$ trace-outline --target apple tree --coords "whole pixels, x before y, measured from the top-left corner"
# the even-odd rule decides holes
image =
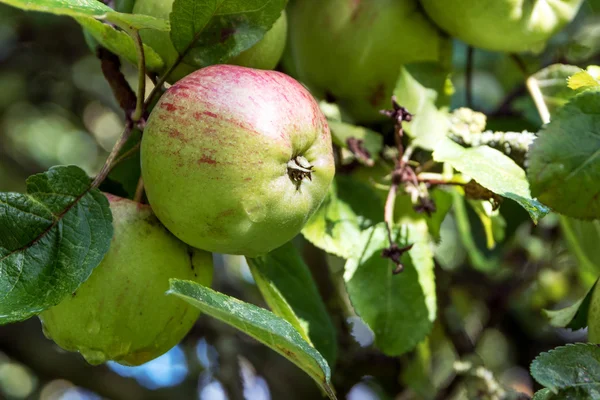
[[[82,160],[31,172],[23,191],[0,191],[0,352],[3,329],[37,318],[45,335],[66,351],[79,353],[91,366],[112,362],[135,367],[159,358],[203,326],[209,326],[223,361],[217,374],[229,399],[252,398],[243,389],[239,356],[221,336],[256,342],[282,356],[312,381],[312,396],[355,399],[357,386],[369,387],[373,399],[600,399],[600,289],[596,284],[600,271],[600,44],[597,0],[142,0],[0,0],[3,10],[21,9],[26,15],[51,14],[76,23],[119,111],[121,132],[101,166],[85,168]],[[230,286],[232,264],[222,260],[238,260],[252,289]],[[285,381],[278,396],[307,398]],[[102,101],[91,78],[81,83]],[[32,113],[24,113],[19,123],[28,123]]]

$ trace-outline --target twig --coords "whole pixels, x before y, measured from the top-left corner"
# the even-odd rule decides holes
[[[91,188],[97,188],[104,180],[110,171],[113,163],[123,146],[129,138],[133,129],[132,128],[133,125],[131,120],[127,120],[125,126],[124,130],[111,151],[105,163],[96,177],[92,183]]]
[[[138,143],[130,149],[128,150],[117,158],[115,160],[110,167],[109,173],[119,164],[127,159],[133,155],[140,149],[142,143]]]
[[[474,49],[472,46],[468,46],[467,51],[466,74],[466,103],[468,108],[472,108],[473,104],[473,75],[474,53]]]
[[[144,178],[140,177],[137,184],[136,189],[134,196],[133,201],[140,203],[142,202],[142,198],[144,194],[144,184],[143,179]]]
[[[550,113],[547,106],[545,102],[537,80],[532,76],[527,79],[526,83],[530,94],[533,99],[543,124],[546,124],[550,122]]]

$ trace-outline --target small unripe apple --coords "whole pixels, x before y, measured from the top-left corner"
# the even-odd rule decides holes
[[[126,365],[140,365],[161,355],[180,342],[191,328],[199,316],[198,310],[180,299],[166,294],[170,278],[191,280],[207,286],[212,282],[212,257],[210,253],[191,249],[168,232],[155,216],[149,206],[107,194],[113,216],[114,235],[108,252],[86,281],[71,295],[57,305],[41,313],[40,317],[45,333],[61,347],[70,351],[78,351],[91,364],[99,364],[111,360]]]
[[[572,20],[577,13],[584,0],[533,0],[529,1],[517,0],[421,0],[424,9],[437,25],[450,34],[475,47],[493,51],[512,52],[541,52],[549,38],[556,33]]]
[[[390,108],[390,99],[402,65],[419,62],[436,62],[450,57],[450,44],[441,32],[421,11],[417,0],[299,0],[290,4],[288,11],[289,23],[289,38],[287,66],[293,61],[292,71],[318,95],[330,94],[359,122],[369,122],[383,118],[378,111]]]
[[[142,174],[149,202],[161,222],[176,236],[190,245],[208,251],[254,257],[268,252],[284,244],[295,236],[322,202],[334,175],[334,164],[329,127],[317,103],[304,87],[285,74],[229,65],[216,65],[196,71],[169,88],[152,111],[144,131],[141,149]]]
[[[231,59],[225,63],[261,69],[273,69],[278,63],[283,53],[286,41],[287,29],[287,19],[285,11],[258,43]],[[152,30],[141,30],[140,35],[143,42],[153,48],[163,59],[165,63],[164,70],[155,72],[164,73],[171,67],[178,57],[178,53],[171,41],[169,32],[163,32]],[[133,10],[133,14],[143,14],[168,20],[172,9],[174,0],[136,0]],[[168,82],[172,83],[200,68],[183,62],[182,61],[169,76]]]

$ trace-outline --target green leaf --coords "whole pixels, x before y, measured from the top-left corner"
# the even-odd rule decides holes
[[[256,44],[273,25],[285,7],[287,0],[175,0],[170,17],[171,27],[171,39],[178,52],[182,55],[191,46],[184,59],[189,64],[201,67],[219,63],[229,59]]]
[[[336,398],[330,383],[330,369],[326,361],[317,350],[313,348],[289,322],[262,308],[241,301],[210,289],[194,282],[172,279],[168,294],[176,295],[199,309],[203,312],[232,326],[245,333],[279,353],[305,371],[327,394],[332,399]]]
[[[499,151],[486,146],[482,146],[471,148],[464,148],[446,137],[439,142],[434,151],[433,155],[434,161],[449,163],[453,168],[470,177],[482,186],[501,196],[514,200],[528,211],[533,221],[536,222],[550,211],[547,207],[531,197],[529,186],[524,170],[511,159]]]
[[[363,148],[368,151],[371,160],[375,161],[379,158],[379,154],[383,147],[383,136],[367,128],[342,122],[329,120],[328,123],[331,131],[333,143],[342,148],[348,148],[348,139],[353,138],[362,141]],[[359,156],[358,161],[363,161]]]
[[[600,149],[600,89],[591,89],[578,94],[554,115],[552,121],[539,132],[539,136],[530,149],[528,175],[533,195],[561,214],[582,219],[591,219],[600,218]]]
[[[304,227],[302,233],[305,238],[316,246],[330,253],[346,259],[359,254],[362,241],[361,232],[383,220],[383,202],[371,187],[347,176],[337,176],[329,189],[329,193],[316,213],[312,216]]]
[[[570,306],[559,310],[543,310],[543,312],[549,320],[551,325],[555,327],[566,328],[574,330],[585,328],[587,326],[588,310],[592,298],[593,290],[598,282],[597,280],[588,291],[585,296],[580,299]]]
[[[66,15],[74,17],[101,17],[110,12],[114,11],[103,3],[97,0],[33,0],[0,0],[4,3],[24,10],[44,12],[60,15]]]
[[[130,14],[115,12],[110,12],[106,14],[106,20],[124,29],[133,29],[137,30],[144,29],[149,29],[166,32],[170,31],[170,26],[169,21],[163,19],[141,14]]]
[[[394,232],[398,246],[414,244],[413,248],[402,256],[404,271],[397,275],[392,274],[394,267],[392,261],[382,256],[382,250],[389,247],[386,224],[380,223],[363,233],[363,245],[359,256],[346,262],[344,278],[351,301],[358,315],[364,320],[374,333],[376,346],[384,353],[391,356],[401,355],[411,350],[430,333],[436,314],[436,302],[433,258],[425,221],[420,221],[402,226],[400,233]]]
[[[555,399],[555,397],[554,393],[550,390],[546,388],[536,392],[533,397],[532,400],[551,400]]]
[[[96,40],[110,51],[118,55],[123,57],[133,64],[137,64],[137,55],[134,41],[129,35],[122,31],[119,31],[107,24],[101,22],[92,18],[83,17],[81,18],[76,18],[77,22]],[[144,48],[146,67],[151,70],[157,70],[163,67],[164,63],[160,56],[149,46],[143,45]]]
[[[169,25],[167,21],[148,16],[140,15],[135,15],[117,12],[98,0],[25,0],[0,0],[0,2],[25,10],[51,13],[57,15],[65,15],[77,18],[83,18],[92,17],[98,19],[104,19],[121,27],[129,27],[135,29],[152,29],[164,31],[169,31]]]
[[[568,80],[568,86],[572,89],[585,89],[596,88],[600,87],[600,74],[598,74],[600,67],[594,66],[590,66],[587,71],[582,71],[578,72],[572,76]]]
[[[448,114],[447,110],[438,110],[436,103],[438,96],[437,91],[426,87],[413,77],[406,67],[401,67],[400,74],[394,92],[398,102],[410,112],[414,115],[412,122],[406,123],[406,132],[414,139],[413,144],[426,150],[433,150],[440,139],[444,138],[448,130]]]
[[[600,347],[594,344],[577,343],[559,347],[539,355],[531,364],[531,374],[536,381],[556,394],[561,394],[556,398],[565,399],[600,399]]]
[[[594,276],[600,275],[600,248],[597,243],[600,243],[600,221],[585,221],[563,216],[560,216],[560,224],[564,239],[571,254],[576,258],[580,268],[588,272]]]
[[[324,356],[330,365],[334,365],[337,354],[336,332],[308,268],[297,249],[290,242],[264,256],[256,258],[247,258],[253,276],[266,302],[275,314],[285,319],[310,343]]]
[[[112,217],[107,198],[97,189],[89,190],[91,181],[84,171],[74,166],[61,166],[52,168],[45,173],[31,176],[27,181],[27,194],[9,193],[0,193],[0,291],[0,324],[23,320],[59,303],[64,297],[74,292],[100,262],[109,248],[112,235]]]
[[[397,225],[418,220],[422,220],[426,222],[431,236],[437,240],[440,235],[441,224],[452,206],[453,198],[451,194],[441,189],[431,189],[429,193],[436,206],[436,211],[429,216],[425,213],[420,213],[414,210],[414,206],[410,195],[406,194],[397,196],[394,211],[394,220]]]

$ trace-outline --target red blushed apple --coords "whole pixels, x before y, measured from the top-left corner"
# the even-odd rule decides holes
[[[228,65],[215,65],[192,73],[167,90],[151,113],[144,132],[141,151],[143,177],[149,202],[160,220],[173,234],[192,246],[209,251],[250,256],[258,256],[281,246],[299,233],[305,223],[322,202],[334,175],[334,164],[330,134],[326,120],[310,93],[295,80],[282,73]]]

